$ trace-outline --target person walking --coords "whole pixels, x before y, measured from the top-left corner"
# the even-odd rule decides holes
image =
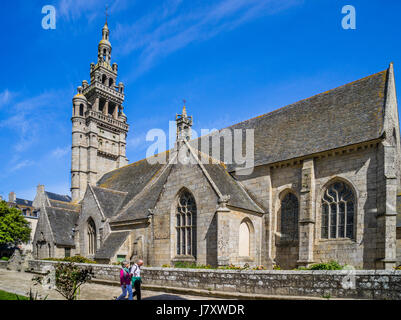
[[[131,267],[131,275],[132,287],[134,287],[135,291],[134,290],[133,296],[137,295],[137,300],[141,300],[141,282],[142,282],[140,274],[141,274],[141,270],[140,269],[143,264],[143,260],[138,260],[138,262]]]
[[[120,283],[122,290],[122,294],[115,300],[121,300],[126,298],[127,292],[127,290],[129,295],[128,300],[133,300],[133,295],[131,281],[131,275],[129,269],[129,264],[127,261],[123,261],[121,264],[122,267],[120,271]]]

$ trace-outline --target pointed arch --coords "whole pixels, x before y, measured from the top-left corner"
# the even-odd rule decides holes
[[[345,179],[336,177],[325,184],[326,185],[322,188],[321,203],[321,233],[320,235],[322,239],[328,239],[345,238],[354,239],[355,235],[355,221],[357,206],[357,194],[352,184]]]
[[[90,216],[89,219],[87,221],[87,237],[88,241],[87,245],[88,249],[88,254],[90,255],[94,255],[96,252],[97,247],[96,226],[93,219]]]
[[[191,256],[196,257],[197,249],[197,207],[195,199],[192,193],[186,188],[182,188],[177,194],[176,201],[176,212],[175,210],[176,218],[176,252],[177,256]]]
[[[239,228],[238,253],[239,257],[251,257],[252,255],[252,236],[254,233],[254,228],[252,222],[249,218],[244,218],[241,222]]]
[[[299,239],[299,229],[298,225],[299,217],[299,202],[298,198],[295,193],[290,189],[285,189],[280,195],[280,206],[279,219],[277,219],[278,225],[278,229],[283,239],[287,240],[296,241]]]

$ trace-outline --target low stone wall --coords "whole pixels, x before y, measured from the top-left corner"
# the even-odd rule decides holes
[[[222,291],[226,292],[271,295],[320,297],[370,299],[401,299],[401,271],[373,270],[315,271],[286,271],[272,270],[266,271],[186,269],[143,267],[142,275],[144,284],[158,286],[195,289],[201,289],[209,291]],[[78,264],[93,267],[95,278],[99,280],[105,280],[115,282],[119,282],[119,266],[90,264]],[[56,262],[32,260],[28,262],[30,271],[40,273]]]
[[[0,269],[7,269],[8,261],[0,261]]]

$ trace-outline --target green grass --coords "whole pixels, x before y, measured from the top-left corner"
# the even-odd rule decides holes
[[[28,300],[28,298],[24,296],[18,295],[18,299],[16,294],[7,292],[5,291],[0,290],[0,300]]]

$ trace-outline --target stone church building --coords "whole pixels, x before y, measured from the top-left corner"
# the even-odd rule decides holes
[[[199,139],[191,139],[192,117],[188,116],[185,107],[180,115],[176,115],[177,134],[175,147],[164,153],[167,162],[156,161],[160,155],[129,164],[125,155],[126,136],[129,129],[123,109],[124,86],[121,82],[116,86],[117,64],[111,64],[111,47],[107,22],[98,49],[98,62],[90,67],[90,84],[84,80],[73,100],[71,184],[72,199],[52,200],[45,196],[37,196],[41,212],[34,240],[35,255],[40,258],[48,256],[61,257],[78,254],[106,263],[143,258],[146,265],[157,266],[183,261],[222,266],[230,264],[272,267],[278,265],[285,270],[331,260],[365,269],[389,269],[401,263],[400,250],[401,223],[397,223],[397,193],[400,188],[400,135],[393,65],[386,70],[271,112],[234,125]],[[254,166],[251,174],[242,174],[235,163],[225,163],[223,157],[214,157],[201,146],[215,138],[222,141],[226,138],[222,133],[237,130],[254,129]]]

